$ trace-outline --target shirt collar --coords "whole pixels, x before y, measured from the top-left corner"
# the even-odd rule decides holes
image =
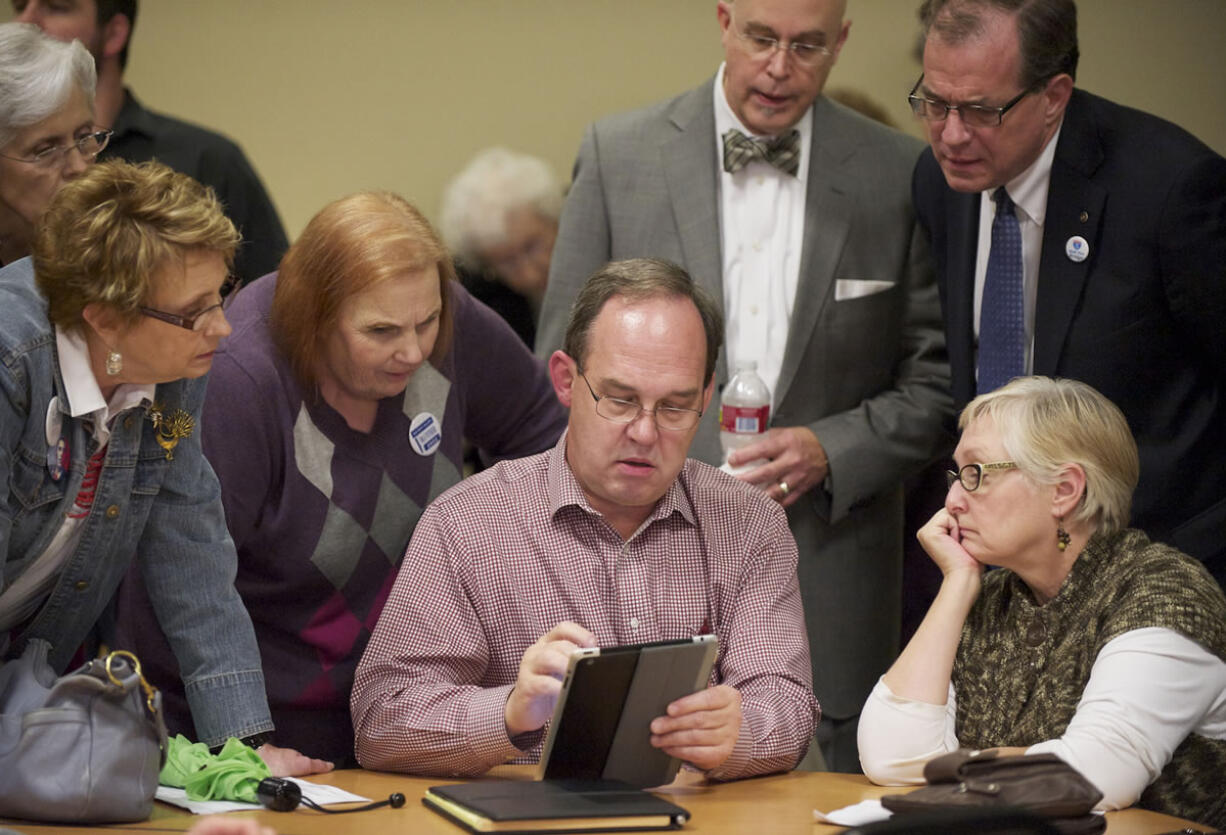
[[[1051,171],[1058,140],[1062,127],[1062,123],[1048,140],[1041,153],[1031,165],[1015,178],[1006,184],[1006,190],[1012,202],[1027,218],[1040,227],[1044,225]],[[990,190],[983,193],[991,200]]]
[[[602,514],[591,506],[565,458],[566,444],[569,430],[565,430],[554,448],[549,452],[547,475],[547,498],[551,518],[555,518],[559,511],[568,506],[575,506],[589,516],[604,518]],[[688,471],[692,463],[689,459],[666,493],[657,503],[651,514],[638,531],[642,531],[656,521],[667,518],[677,512],[691,525],[696,525],[696,515],[684,483],[688,481]]]
[[[722,137],[729,130],[735,128],[751,138],[756,135],[744,126],[728,103],[724,86],[726,63],[721,63],[715,78],[713,95],[717,150],[720,154],[717,158],[722,159]],[[800,183],[806,183],[809,166],[809,156],[812,142],[813,124],[813,104],[794,126],[800,135],[799,166],[796,178]],[[730,176],[725,172],[721,169],[720,173]]]
[[[68,414],[75,418],[91,415],[95,416],[95,425],[104,424],[113,416],[126,409],[154,400],[156,386],[152,384],[123,384],[117,387],[109,402],[104,398],[91,368],[88,347],[82,334],[55,326],[55,330],[59,362]]]

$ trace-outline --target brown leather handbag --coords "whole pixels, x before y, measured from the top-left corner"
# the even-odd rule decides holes
[[[1054,754],[1044,754],[999,756],[995,751],[976,751],[964,749],[932,759],[925,765],[924,776],[928,785],[907,794],[888,795],[881,798],[882,805],[897,815],[954,808],[993,807],[1021,809],[1041,816],[1067,835],[1100,833],[1106,829],[1105,817],[1090,812],[1102,798],[1102,793],[1080,773]]]

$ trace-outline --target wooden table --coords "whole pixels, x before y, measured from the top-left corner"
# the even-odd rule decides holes
[[[812,772],[794,772],[721,784],[707,784],[694,773],[683,773],[675,783],[658,792],[691,812],[692,818],[682,831],[696,833],[749,833],[753,835],[834,835],[840,828],[813,822],[812,809],[831,810],[900,790],[872,785],[863,776]],[[427,787],[453,781],[347,769],[310,778],[317,782],[336,785],[372,799],[384,799],[393,792],[402,792],[408,801],[402,809],[383,808],[350,815],[327,815],[303,809],[288,814],[264,810],[227,813],[234,816],[253,817],[284,835],[375,835],[379,833],[456,835],[465,831],[422,805],[420,800]],[[17,822],[0,824],[29,835],[72,835],[106,830],[119,833],[183,832],[198,818],[176,807],[158,803],[150,819],[142,823],[97,827],[38,825]],[[1192,827],[1194,831],[1210,831],[1210,827],[1134,808],[1108,814],[1108,835],[1150,835]],[[531,769],[522,767],[497,767],[488,778],[531,779]]]

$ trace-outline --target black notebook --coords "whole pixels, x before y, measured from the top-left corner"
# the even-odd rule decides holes
[[[686,809],[627,784],[604,780],[511,781],[499,780],[430,787],[423,798],[423,803],[472,832],[525,833],[554,832],[613,832],[678,829],[689,819]]]

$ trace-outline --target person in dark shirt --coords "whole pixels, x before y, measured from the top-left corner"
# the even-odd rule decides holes
[[[275,270],[288,244],[279,216],[261,181],[239,146],[229,139],[208,129],[146,109],[122,82],[138,8],[137,0],[12,0],[16,20],[36,24],[48,34],[64,41],[79,39],[92,53],[97,67],[96,124],[114,131],[100,159],[119,158],[132,162],[159,161],[211,187],[244,240],[235,259],[235,275],[244,283]]]

